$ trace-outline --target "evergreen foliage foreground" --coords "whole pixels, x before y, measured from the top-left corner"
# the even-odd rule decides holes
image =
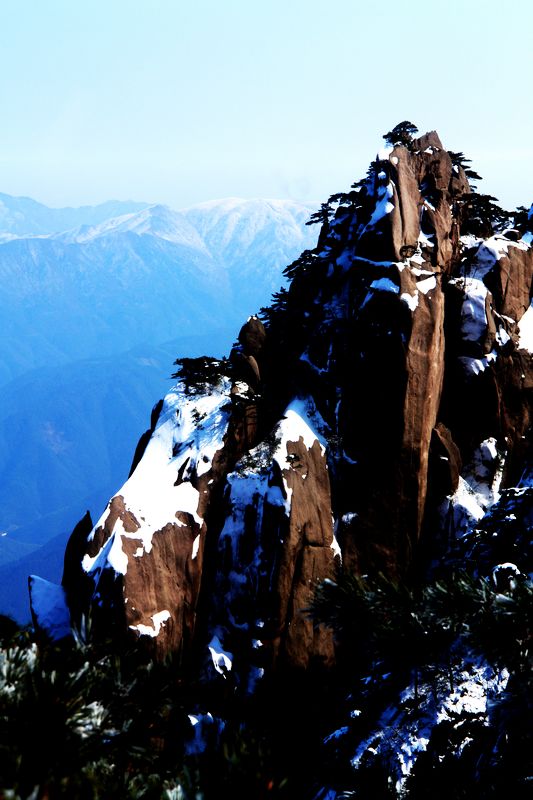
[[[474,798],[529,797],[533,783],[533,742],[531,722],[533,707],[532,645],[533,617],[533,582],[526,576],[497,567],[489,578],[478,578],[461,571],[416,587],[398,584],[381,577],[370,579],[344,575],[336,582],[327,582],[318,589],[311,611],[316,620],[332,627],[339,641],[341,669],[347,687],[352,720],[331,738],[339,765],[351,759],[352,772],[333,782],[342,795],[364,798]],[[469,696],[472,688],[484,697],[481,711]]]
[[[273,797],[301,798],[329,797],[490,798],[529,796],[533,779],[531,632],[533,628],[533,583],[519,575],[504,582],[457,573],[416,587],[344,575],[320,585],[310,611],[316,622],[333,628],[339,645],[339,662],[336,671],[266,677],[254,696],[243,696],[231,677],[203,686],[185,679],[181,667],[171,659],[164,664],[142,661],[135,652],[119,657],[109,649],[77,641],[61,648],[37,647],[28,632],[5,632],[0,654],[0,798],[51,798],[156,798]],[[506,676],[505,689],[492,697],[484,714],[467,713],[460,707],[432,729],[429,743],[400,787],[390,764],[409,732],[423,728],[429,705],[443,695],[463,692],[466,676],[481,668]],[[381,757],[355,756],[365,740],[381,751]],[[371,738],[387,722],[382,742]]]

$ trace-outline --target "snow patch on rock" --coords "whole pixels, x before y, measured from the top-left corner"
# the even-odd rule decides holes
[[[156,638],[165,623],[172,617],[168,610],[163,610],[151,616],[153,622],[153,626],[143,625],[145,624],[130,625],[129,628],[138,632],[141,636],[145,635]]]
[[[215,453],[222,448],[229,420],[228,410],[231,386],[228,378],[221,378],[217,386],[213,386],[204,394],[190,393],[180,381],[165,398],[158,422],[142,458],[134,472],[118,493],[123,499],[126,510],[134,515],[140,527],[133,532],[126,532],[120,518],[115,522],[111,535],[94,557],[85,556],[82,564],[85,571],[91,574],[110,566],[117,574],[126,574],[128,559],[122,548],[122,540],[128,538],[140,542],[134,556],[141,557],[140,546],[146,554],[151,551],[153,534],[169,524],[184,526],[177,515],[181,513],[190,515],[199,526],[204,522],[198,514],[199,494],[191,480],[206,473],[211,467]],[[109,513],[109,506],[92,530],[89,540],[93,538],[96,530],[104,526]]]
[[[414,312],[418,306],[419,302],[419,297],[418,292],[416,289],[414,295],[405,292],[400,295],[400,300],[405,303],[412,312]]]
[[[459,484],[456,491],[441,506],[441,515],[447,528],[451,528],[455,536],[462,536],[466,533],[487,513],[488,509],[500,499],[500,488],[503,472],[505,453],[498,450],[495,437],[490,437],[480,443],[474,452],[470,461],[465,467],[459,479]]]
[[[462,363],[466,373],[472,375],[478,375],[485,371],[489,367],[490,363],[495,362],[497,358],[497,354],[495,350],[493,350],[488,354],[481,358],[475,358],[467,356],[459,356],[458,359],[460,363]]]
[[[518,323],[519,337],[519,341],[518,345],[519,349],[527,350],[529,353],[533,354],[533,302],[528,308]]]

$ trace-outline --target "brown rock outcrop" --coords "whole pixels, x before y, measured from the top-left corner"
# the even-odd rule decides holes
[[[324,663],[331,663],[333,659],[333,644],[331,632],[321,628],[315,629],[312,620],[303,613],[309,605],[318,582],[334,576],[333,525],[331,513],[330,489],[325,455],[316,439],[309,449],[300,437],[297,442],[287,441],[287,451],[290,467],[282,471],[287,488],[291,492],[288,528],[284,536],[279,568],[272,587],[274,617],[280,635],[273,643],[275,659],[281,658],[298,667],[308,667],[310,660],[319,659]]]
[[[230,485],[231,491],[228,500],[230,511],[220,538],[216,585],[211,624],[230,652],[238,651],[244,630],[250,631],[260,646],[256,659],[261,668],[285,665],[298,668],[331,664],[334,657],[333,640],[330,631],[315,627],[305,612],[318,582],[334,576],[334,565],[337,549],[334,541],[329,478],[324,450],[301,416],[290,409],[287,418],[273,434],[270,453],[252,452],[240,466]]]
[[[161,657],[171,650],[200,661],[211,676],[232,669],[250,687],[258,670],[331,665],[335,655],[332,636],[314,626],[305,613],[317,582],[334,577],[341,546],[344,570],[402,575],[410,571],[422,538],[430,549],[443,543],[443,515],[452,523],[447,533],[467,530],[470,514],[478,520],[496,499],[500,485],[516,479],[531,446],[533,359],[520,336],[520,321],[529,305],[532,289],[533,251],[526,241],[498,236],[484,242],[461,238],[460,198],[471,191],[465,174],[432,132],[374,162],[369,177],[327,211],[318,248],[291,266],[292,283],[263,322],[252,316],[242,328],[228,362],[200,359],[162,403],[136,457],[136,468],[90,534],[85,528],[72,539],[64,583],[69,599],[83,585],[83,601],[73,601],[78,615],[91,608],[102,629],[113,624]]]
[[[430,448],[430,459],[432,459],[433,477],[433,486],[439,491],[439,499],[443,499],[447,495],[452,495],[457,489],[462,466],[462,461],[459,449],[453,440],[451,433],[442,422],[439,422],[433,430]]]
[[[404,422],[399,473],[402,482],[399,490],[398,505],[402,509],[400,537],[414,545],[420,537],[424,518],[427,489],[428,463],[431,436],[437,421],[444,375],[444,295],[435,278],[435,289],[418,295],[419,304],[414,314],[410,338],[407,346],[406,363],[407,380],[403,413]]]
[[[256,316],[252,316],[241,329],[238,339],[243,348],[244,353],[248,356],[257,357],[261,351],[265,342],[266,337],[266,333],[264,325]]]
[[[420,232],[420,217],[418,200],[420,192],[415,170],[417,166],[414,162],[412,154],[404,148],[396,147],[389,159],[389,174],[394,186],[393,209],[390,216],[391,235],[394,261],[403,260],[404,248],[409,247],[416,249]]]
[[[501,238],[500,243],[504,245],[506,251],[497,261],[494,268],[486,278],[486,282],[493,294],[499,313],[508,317],[515,321],[519,321],[529,306],[531,298],[531,250],[505,241]]]

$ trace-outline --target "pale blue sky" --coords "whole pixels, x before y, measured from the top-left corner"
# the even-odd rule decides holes
[[[0,192],[31,196],[50,205],[77,205],[115,198],[167,203],[175,208],[220,196],[281,197],[323,200],[361,176],[382,141],[380,136],[404,118],[413,121],[422,130],[437,129],[447,148],[464,151],[485,179],[478,188],[496,195],[505,206],[530,203],[533,199],[532,10],[530,0],[450,0],[438,3],[403,0],[360,3],[356,0],[189,0],[0,0]]]

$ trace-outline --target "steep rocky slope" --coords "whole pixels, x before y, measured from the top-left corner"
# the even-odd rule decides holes
[[[178,384],[154,409],[151,429],[138,446],[135,469],[94,526],[86,519],[73,535],[66,556],[62,589],[34,584],[34,621],[45,630],[50,614],[46,599],[76,625],[90,613],[94,630],[137,641],[160,656],[175,650],[215,674],[233,672],[235,680],[250,687],[271,666],[326,666],[336,659],[331,633],[313,625],[304,613],[318,582],[333,578],[342,559],[345,571],[405,576],[419,563],[441,558],[452,542],[494,518],[496,503],[528,498],[531,470],[531,418],[533,330],[530,301],[533,269],[531,212],[522,230],[508,230],[482,238],[471,233],[475,219],[467,175],[434,133],[380,152],[364,180],[322,207],[320,243],[289,267],[290,289],[277,294],[262,320],[249,318],[228,360],[182,360]]]

